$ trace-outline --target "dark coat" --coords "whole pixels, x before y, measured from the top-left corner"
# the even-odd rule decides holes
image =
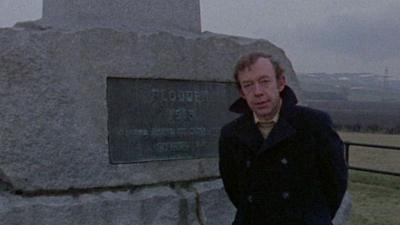
[[[267,139],[263,139],[261,134],[254,122],[253,115],[250,109],[244,100],[240,99],[231,106],[230,111],[242,113],[242,116],[226,125],[222,128],[219,143],[220,165],[220,171],[226,192],[237,210],[233,225],[332,225],[331,221],[340,205],[347,186],[347,169],[344,157],[344,146],[340,138],[332,128],[331,119],[326,113],[313,109],[296,105],[297,100],[292,90],[287,85],[281,93],[282,103],[279,120],[272,130]]]

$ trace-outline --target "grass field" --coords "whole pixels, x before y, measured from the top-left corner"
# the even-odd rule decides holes
[[[354,171],[350,171],[350,177],[349,190],[352,196],[353,204],[349,225],[400,225],[400,177],[382,175],[373,173]],[[389,151],[378,149],[355,147],[351,147],[350,152],[350,165],[375,169],[391,171],[400,173],[400,151]],[[346,141],[373,144],[396,146],[400,146],[400,135],[369,134],[355,133],[347,133],[343,132],[339,135]]]

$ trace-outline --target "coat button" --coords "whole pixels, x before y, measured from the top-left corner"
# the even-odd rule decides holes
[[[288,200],[290,196],[289,192],[286,192],[286,191],[282,193],[282,198],[286,200]]]
[[[285,200],[289,199],[290,195],[289,192],[283,192],[282,194],[282,198]]]
[[[253,199],[251,195],[249,195],[247,199],[249,203],[252,203],[253,201]]]
[[[251,167],[251,162],[252,161],[248,160],[246,162],[246,167],[249,168]]]
[[[282,158],[281,161],[281,162],[283,165],[287,165],[288,164],[288,160],[286,158]]]

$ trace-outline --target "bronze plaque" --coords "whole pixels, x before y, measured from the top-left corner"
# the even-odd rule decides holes
[[[228,112],[229,105],[239,96],[233,83],[173,80],[155,79],[141,79],[107,78],[107,96],[109,143],[110,162],[114,164],[142,162],[160,160],[192,159],[218,156],[218,139],[221,126],[231,120],[238,115]]]

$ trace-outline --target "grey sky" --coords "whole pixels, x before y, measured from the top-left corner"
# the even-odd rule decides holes
[[[293,64],[294,68],[297,72],[370,72],[382,74],[386,66],[391,74],[400,77],[400,0],[331,0],[327,1],[315,0],[248,0],[244,1],[220,0],[201,0],[202,29],[220,33],[266,39],[284,49]],[[41,18],[41,0],[0,0],[0,27],[11,26],[17,21],[22,21]]]

